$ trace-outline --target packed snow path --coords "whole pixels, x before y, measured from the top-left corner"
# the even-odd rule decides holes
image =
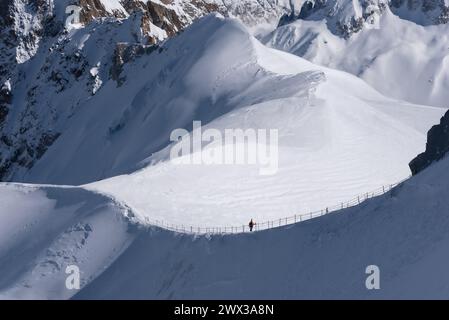
[[[375,190],[361,194],[348,201],[344,202],[312,212],[300,214],[296,214],[288,217],[281,217],[278,219],[270,221],[254,221],[255,223],[253,230],[250,230],[249,225],[233,226],[210,226],[208,227],[189,225],[170,224],[163,221],[153,221],[147,216],[140,222],[150,227],[157,227],[178,233],[193,234],[235,234],[249,232],[256,232],[280,227],[298,223],[325,215],[337,211],[359,205],[363,202],[367,200],[392,191],[396,187],[400,185],[405,181],[411,177],[409,176],[408,178],[396,183],[383,186]]]
[[[49,151],[49,160],[62,161],[72,156],[82,162],[70,161],[72,170],[68,171],[62,166],[56,170],[42,163],[33,173],[45,177],[76,177],[77,173],[92,171],[95,166],[104,166],[97,149],[112,148],[114,141],[127,142],[118,151],[119,157],[114,160],[116,166],[129,156],[126,150],[145,150],[148,141],[142,138],[163,120],[167,127],[176,127],[181,115],[191,127],[194,120],[203,120],[203,130],[216,129],[223,133],[228,129],[277,129],[279,134],[278,171],[272,175],[261,175],[259,165],[234,165],[180,164],[170,158],[171,145],[155,152],[139,163],[140,170],[85,185],[86,188],[107,194],[129,206],[142,221],[164,221],[165,225],[213,227],[222,226],[241,226],[253,218],[259,221],[272,221],[302,213],[315,212],[347,201],[355,196],[404,179],[411,174],[407,163],[425,149],[426,135],[430,127],[438,122],[446,109],[415,105],[387,98],[371,88],[365,82],[350,74],[321,67],[293,55],[265,47],[247,32],[245,27],[235,20],[210,15],[194,24],[178,37],[170,41],[164,56],[160,56],[152,62],[163,70],[165,79],[169,74],[178,80],[173,85],[189,88],[188,94],[184,91],[168,104],[170,111],[151,126],[150,116],[142,113],[143,123],[138,114],[127,113],[127,121],[133,121],[131,126],[126,125],[116,138],[105,141],[102,135],[97,134],[98,122],[90,124],[95,131],[85,135],[83,142],[72,143],[73,137],[79,137],[78,126],[70,129],[70,134],[60,138],[54,149]],[[131,87],[151,88],[155,81],[166,81],[146,75],[139,78],[143,66],[137,62],[128,72],[136,75]],[[134,102],[136,110],[144,111],[153,99],[161,100],[150,92],[142,91]],[[188,53],[189,60],[170,59],[179,52]],[[171,132],[164,129],[158,140],[167,139]],[[216,145],[208,144],[202,152],[213,150]],[[73,150],[67,151],[67,145],[74,145]],[[94,117],[86,115],[85,122]]]

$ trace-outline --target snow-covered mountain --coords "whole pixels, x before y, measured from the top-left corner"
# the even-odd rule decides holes
[[[447,157],[384,196],[369,200],[362,205],[294,225],[251,234],[204,236],[182,235],[159,229],[139,227],[134,221],[132,211],[103,196],[77,188],[12,185],[0,185],[0,199],[3,205],[0,209],[0,270],[3,276],[0,280],[0,298],[77,299],[221,299],[276,299],[325,298],[330,299],[447,298],[449,280],[447,273],[449,237],[448,197],[448,178],[449,162]],[[65,286],[66,266],[74,262],[82,269],[81,290],[68,290]],[[369,264],[379,266],[381,274],[380,290],[365,290],[366,268]]]
[[[430,133],[426,150],[426,133],[446,111],[447,90],[445,2],[326,1],[312,2],[265,0],[82,0],[78,1],[10,0],[0,3],[0,180],[16,183],[0,183],[0,298],[317,298],[446,297],[445,277],[436,277],[447,261],[447,187],[446,115]],[[229,129],[278,130],[277,159],[271,175],[260,175],[260,165],[185,164],[170,157],[170,151],[180,143],[169,139],[174,129],[187,128],[186,138],[199,135],[194,120],[224,136]],[[253,218],[261,222],[322,209],[410,176],[409,161],[425,150],[423,166],[411,167],[415,176],[392,191],[355,207],[287,227],[249,234],[219,235],[187,235],[163,230],[152,224],[209,227],[243,225]],[[365,268],[374,263],[382,269],[382,292],[370,292],[365,289]],[[75,4],[81,6],[81,25],[64,28],[65,6]],[[65,288],[66,269],[75,264],[82,272],[81,290]],[[195,158],[222,152],[221,145],[210,139],[201,143],[202,151],[190,150]],[[273,22],[280,26],[267,35],[260,31]],[[271,148],[270,141],[258,141],[253,147]],[[224,148],[234,148],[234,140]]]
[[[140,100],[131,102],[132,110],[126,109],[103,123],[90,111],[77,120],[23,179],[27,181],[46,181],[61,183],[82,183],[83,178],[88,181],[99,180],[98,171],[110,177],[124,172],[118,171],[141,158],[138,167],[128,168],[127,173],[142,169],[130,175],[123,175],[91,184],[89,188],[110,194],[131,207],[142,221],[146,218],[172,224],[191,225],[192,220],[199,226],[234,225],[246,221],[256,212],[259,220],[265,221],[321,209],[350,199],[355,195],[404,179],[409,175],[408,162],[424,148],[426,131],[443,115],[444,109],[412,105],[385,98],[353,75],[320,67],[294,56],[264,47],[237,22],[214,17],[207,17],[189,28],[180,36],[167,44],[165,54],[152,61],[162,69],[165,77],[177,79],[177,83],[164,84],[157,69],[153,79],[150,72],[144,72],[146,81],[137,76],[139,70],[145,70],[145,60],[130,66],[128,71],[135,76],[133,81],[117,91],[121,98],[138,96]],[[260,175],[259,166],[182,165],[170,160],[171,144],[159,152],[173,127],[189,128],[193,120],[200,120],[207,124],[202,130],[217,129],[224,135],[226,129],[279,128],[279,170],[272,176]],[[187,52],[194,64],[185,59],[180,63],[173,63],[171,57],[174,52]],[[190,46],[198,37],[206,41],[206,47]],[[163,100],[163,92],[168,86],[172,94]],[[82,123],[91,129],[81,133],[79,128]],[[110,101],[120,99],[104,91]],[[157,126],[161,118],[165,120],[163,129]],[[162,143],[153,147],[147,140]],[[143,135],[149,140],[131,139]],[[157,92],[158,104],[152,103],[156,98],[152,92]],[[213,151],[215,146],[212,142],[208,147]],[[154,83],[158,83],[157,90],[152,90]],[[130,88],[139,92],[131,95]],[[111,136],[111,128],[117,128]]]
[[[306,3],[302,9],[300,15],[289,24],[285,24],[263,38],[263,42],[269,46],[295,54],[315,63],[342,70],[352,73],[363,79],[385,95],[415,103],[446,107],[449,96],[448,41],[447,6],[442,2],[427,1],[399,2],[392,2],[389,7],[383,2],[376,3],[366,2],[356,6],[357,1],[342,1],[345,5],[338,5],[330,0],[323,3],[319,2],[312,7]],[[437,9],[428,11],[436,6],[444,9],[438,19],[423,18],[434,16]],[[368,16],[363,13],[368,11],[373,13]]]
[[[195,217],[195,224],[207,226],[218,224],[231,225],[245,221],[256,211],[260,220],[274,219],[319,209],[351,199],[355,195],[401,180],[409,175],[408,162],[424,149],[426,132],[442,115],[444,109],[413,105],[384,97],[353,75],[320,67],[292,55],[266,48],[252,36],[240,22],[212,15],[199,20],[180,35],[163,44],[160,48],[124,65],[119,77],[122,81],[108,80],[65,124],[62,133],[49,149],[31,168],[15,174],[14,181],[75,185],[91,183],[90,188],[110,194],[134,209],[143,222],[145,217],[183,225]],[[274,176],[260,176],[258,166],[229,165],[222,168],[206,165],[183,166],[169,161],[170,133],[177,128],[191,129],[193,121],[202,121],[207,127],[224,131],[231,128],[279,129],[279,170]],[[85,39],[80,31],[70,42],[76,49],[79,45],[76,39]],[[96,42],[92,36],[84,44],[85,49]],[[106,181],[94,182],[107,178],[135,172]],[[98,60],[94,60],[87,65],[96,65]]]
[[[233,1],[211,0],[173,0],[169,1],[107,0],[54,1],[50,0],[6,0],[0,4],[0,98],[0,180],[12,180],[17,171],[25,171],[33,166],[60,135],[70,118],[112,77],[120,85],[124,80],[120,75],[122,65],[138,56],[156,50],[155,44],[180,32],[197,18],[210,12],[217,11],[225,15],[238,17],[248,25],[275,21],[292,7],[289,1],[257,0]],[[73,4],[80,7],[80,22],[86,28],[67,30],[63,27],[67,18],[66,7]]]

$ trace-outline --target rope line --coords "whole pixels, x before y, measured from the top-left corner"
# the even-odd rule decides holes
[[[373,191],[363,193],[348,201],[333,206],[303,214],[297,214],[292,216],[256,223],[253,229],[254,232],[286,226],[298,223],[325,215],[340,210],[356,206],[371,198],[386,194],[394,188],[409,179],[411,175],[405,179],[393,184],[385,185]],[[250,232],[249,225],[213,227],[208,227],[190,226],[170,224],[160,220],[152,221],[148,217],[144,217],[145,223],[149,226],[157,227],[178,233],[193,234],[203,235],[206,234],[236,234]]]

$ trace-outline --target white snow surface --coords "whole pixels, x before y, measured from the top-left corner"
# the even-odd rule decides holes
[[[205,237],[177,236],[167,232],[150,232],[139,237],[119,259],[101,276],[78,294],[77,298],[85,298],[227,299],[299,299],[304,298],[351,299],[446,299],[449,295],[449,277],[447,273],[449,238],[447,231],[449,227],[448,205],[449,188],[447,173],[449,169],[449,160],[447,158],[388,194],[368,201],[362,205],[291,226],[251,234]],[[366,290],[366,267],[374,264],[380,268],[380,290]]]
[[[82,286],[88,283],[102,272],[130,243],[133,238],[127,231],[130,226],[127,217],[128,209],[120,206],[104,196],[78,188],[12,184],[0,184],[0,271],[2,275],[0,279],[0,298],[15,299],[69,299],[76,291],[68,290],[65,285],[67,266],[74,265],[79,267],[83,275]]]
[[[448,298],[449,278],[446,273],[449,223],[447,198],[449,159],[444,159],[388,194],[368,201],[359,206],[291,226],[250,234],[202,236],[181,235],[140,224],[146,219],[184,226],[226,226],[246,224],[251,217],[261,221],[324,208],[385,184],[393,183],[409,175],[408,162],[424,149],[426,132],[443,115],[444,109],[413,104],[387,98],[353,75],[319,66],[294,55],[265,47],[238,21],[211,15],[199,20],[177,37],[164,43],[161,49],[125,65],[122,75],[129,79],[121,86],[110,80],[71,117],[62,135],[22,180],[38,183],[83,184],[79,187],[42,185],[0,184],[0,298],[10,299],[125,298],[278,298],[352,298],[425,297]],[[230,166],[181,165],[169,159],[169,135],[173,129],[190,126],[193,120],[201,120],[209,127],[222,131],[234,128],[279,129],[279,169],[275,175],[261,176],[257,166]],[[365,267],[372,264],[379,265],[382,273],[382,291],[367,291],[365,287]],[[65,267],[77,264],[82,272],[81,291],[66,290]]]
[[[148,229],[136,228],[130,220],[119,217],[122,210],[106,198],[81,189],[45,186],[1,185],[0,199],[8,205],[0,207],[2,239],[0,250],[0,298],[101,299],[274,299],[326,298],[331,299],[353,298],[362,299],[408,298],[445,299],[449,296],[449,277],[446,271],[449,260],[447,252],[449,246],[448,181],[449,159],[446,158],[387,194],[367,201],[360,206],[347,209],[294,225],[250,234],[202,236],[183,235],[152,228]],[[82,286],[80,291],[65,289],[65,267],[76,262],[82,271]],[[366,266],[375,264],[381,271],[381,290],[365,290]]]
[[[166,126],[172,123],[179,123],[181,116],[189,122],[200,119],[211,121],[202,129],[213,128],[222,131],[232,128],[279,129],[279,169],[274,175],[261,175],[258,165],[186,165],[169,159],[170,145],[141,162],[142,170],[93,183],[86,187],[108,194],[130,206],[140,219],[188,227],[212,227],[239,226],[254,218],[258,221],[273,220],[297,214],[305,214],[350,200],[355,196],[404,179],[410,174],[408,163],[417,153],[423,151],[427,130],[442,116],[443,109],[413,105],[385,98],[361,80],[349,74],[320,67],[290,54],[266,48],[248,34],[242,25],[235,21],[210,16],[182,35],[188,37],[195,36],[203,30],[216,30],[201,38],[206,39],[207,49],[189,51],[196,63],[184,74],[175,78],[189,88],[189,96],[178,97],[168,102],[169,110],[177,110],[173,117],[164,117]],[[61,151],[54,154],[63,162],[68,145],[76,146],[70,133],[68,139],[60,138]],[[129,137],[126,149],[143,149],[133,145]],[[36,169],[41,174],[45,168],[37,165]],[[194,43],[188,38],[181,43]],[[92,143],[97,138],[91,137],[87,143]],[[79,165],[78,161],[71,163],[71,167]],[[100,141],[94,148],[102,148]],[[201,105],[198,101],[209,102]],[[65,172],[57,172],[58,177]],[[82,154],[95,154],[89,151]]]
[[[290,24],[280,27],[262,39],[262,42],[271,47],[292,53],[315,63],[329,67],[349,72],[363,79],[376,89],[387,96],[416,103],[441,107],[448,107],[449,93],[449,69],[448,65],[449,53],[448,42],[449,24],[423,26],[408,20],[401,19],[386,8],[384,13],[379,17],[379,25],[363,29],[359,32],[354,34],[348,39],[344,39],[334,34],[329,30],[325,20],[298,20]]]

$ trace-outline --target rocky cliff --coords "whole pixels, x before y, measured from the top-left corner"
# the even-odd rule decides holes
[[[428,135],[428,140],[426,146],[426,150],[411,161],[409,165],[413,175],[415,175],[423,170],[436,161],[440,160],[448,154],[449,150],[449,110],[441,119],[440,124],[436,125],[429,130]]]

